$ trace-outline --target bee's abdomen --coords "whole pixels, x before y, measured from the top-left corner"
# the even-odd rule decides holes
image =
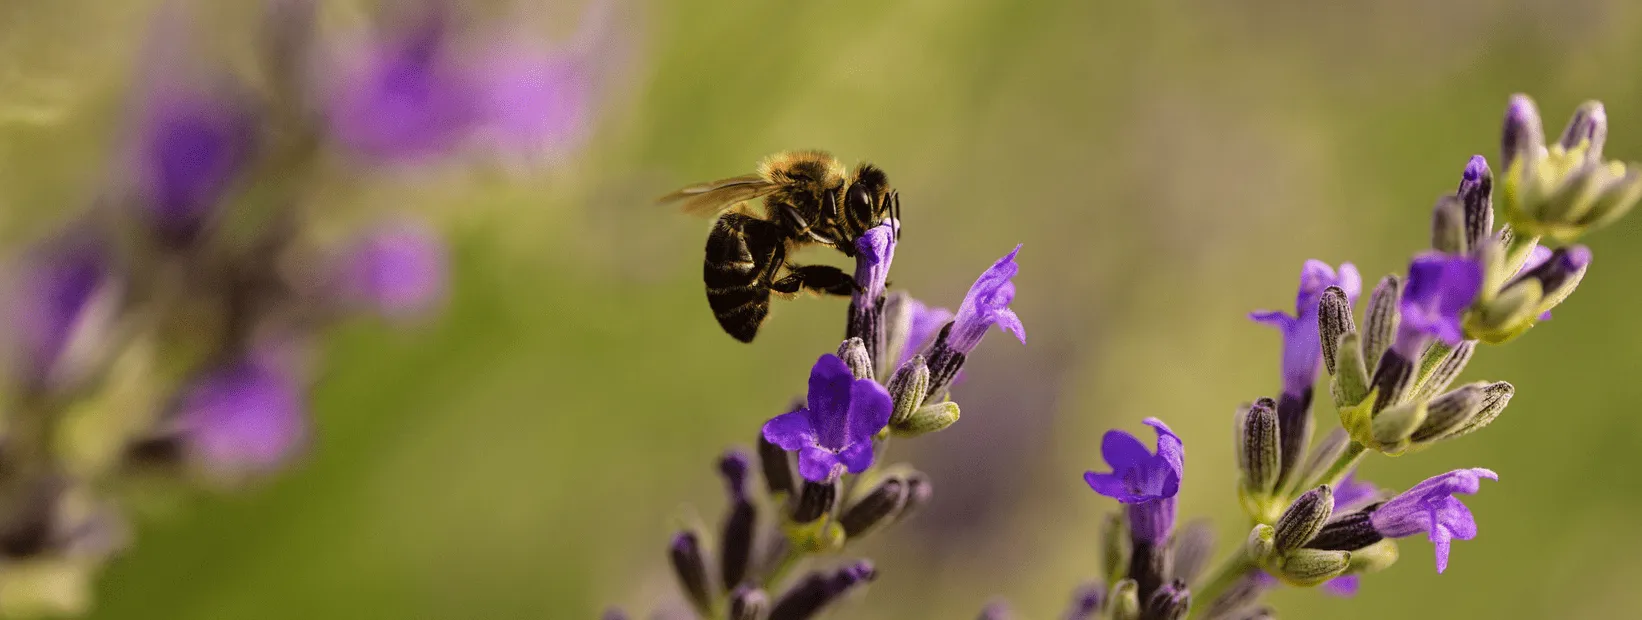
[[[703,277],[709,304],[722,328],[738,340],[751,343],[768,312],[770,299],[769,279],[774,269],[779,266],[782,247],[779,229],[774,224],[744,215],[731,213],[719,218],[707,240],[703,270]]]

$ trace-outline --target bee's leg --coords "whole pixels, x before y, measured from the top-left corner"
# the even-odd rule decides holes
[[[815,242],[830,245],[832,243],[815,232],[813,226],[791,205],[783,203],[778,210],[780,214],[792,227],[794,237],[806,237]]]
[[[789,275],[771,283],[770,288],[775,291],[790,294],[805,290],[821,294],[844,296],[852,295],[859,288],[851,275],[836,267],[828,265],[815,265],[799,266],[789,265]]]

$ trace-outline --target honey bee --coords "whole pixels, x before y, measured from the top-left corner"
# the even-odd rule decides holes
[[[708,302],[723,330],[741,342],[751,342],[767,315],[772,295],[790,299],[803,291],[842,296],[853,293],[857,285],[849,273],[830,265],[799,265],[788,260],[792,253],[811,244],[833,247],[851,258],[856,254],[855,243],[860,236],[892,215],[899,219],[899,199],[882,170],[865,162],[850,172],[834,156],[822,151],[788,151],[766,157],[758,164],[757,173],[686,187],[661,198],[661,203],[683,201],[682,208],[687,213],[717,217],[706,243],[703,276]],[[762,198],[762,210],[754,208],[750,202]]]

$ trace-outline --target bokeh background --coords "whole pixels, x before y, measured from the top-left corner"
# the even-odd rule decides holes
[[[1249,310],[1289,306],[1302,260],[1354,261],[1372,282],[1428,243],[1429,205],[1454,186],[1471,153],[1496,157],[1499,121],[1508,94],[1532,93],[1554,131],[1582,99],[1607,102],[1611,157],[1642,160],[1642,5],[1624,0],[1393,1],[1315,4],[1273,1],[620,1],[624,38],[585,150],[545,170],[446,169],[383,175],[346,197],[352,204],[417,208],[440,221],[452,245],[454,287],[441,315],[412,331],[359,322],[334,337],[313,406],[318,432],[307,459],[285,474],[240,494],[206,495],[141,520],[135,547],[106,572],[94,618],[591,618],[613,603],[641,613],[674,599],[662,549],[679,520],[716,520],[722,499],[711,462],[724,447],[745,443],[800,390],[814,357],[837,346],[846,303],[835,299],[781,303],[755,345],[722,335],[703,302],[698,266],[706,224],[652,204],[653,197],[684,183],[745,173],[761,155],[788,148],[823,148],[885,167],[904,197],[906,226],[891,284],[953,307],[977,272],[1022,242],[1016,309],[1028,328],[1026,347],[995,335],[971,359],[961,424],[895,450],[934,476],[937,498],[924,514],[860,549],[879,563],[881,579],[835,618],[964,618],[1000,596],[1027,618],[1052,618],[1077,582],[1097,573],[1098,516],[1112,505],[1083,486],[1079,474],[1097,466],[1100,433],[1156,415],[1172,423],[1189,448],[1181,514],[1215,517],[1224,540],[1241,540],[1228,426],[1234,405],[1278,389],[1277,333],[1243,318]],[[1407,458],[1370,457],[1362,473],[1393,489],[1455,467],[1488,466],[1502,476],[1471,500],[1482,536],[1457,544],[1449,572],[1435,575],[1428,543],[1409,540],[1396,567],[1368,578],[1355,601],[1287,590],[1274,597],[1284,617],[1623,617],[1634,611],[1642,464],[1641,332],[1633,265],[1642,259],[1642,222],[1635,217],[1589,238],[1597,260],[1577,295],[1517,344],[1482,350],[1466,376],[1514,381],[1519,391],[1507,414],[1486,432]],[[0,4],[0,195],[8,243],[30,237],[82,202],[99,178],[153,2],[14,0]],[[218,17],[224,39],[251,23],[231,11]],[[568,23],[579,5],[533,7]]]

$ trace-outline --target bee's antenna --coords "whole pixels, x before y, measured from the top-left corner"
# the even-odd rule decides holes
[[[901,234],[901,208],[898,191],[891,191],[890,196],[892,217],[895,219],[895,239],[899,242]]]

